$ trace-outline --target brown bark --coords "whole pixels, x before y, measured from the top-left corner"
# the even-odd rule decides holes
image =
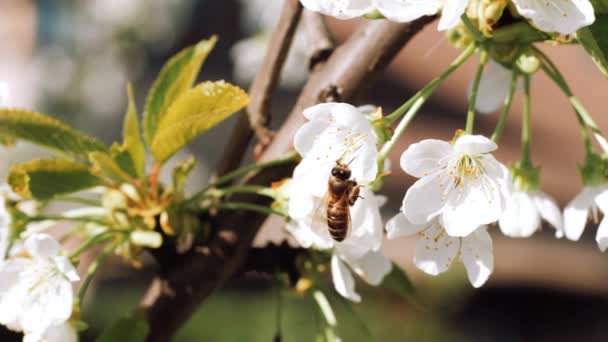
[[[278,22],[270,38],[264,59],[250,87],[249,92],[251,100],[246,109],[246,116],[239,117],[232,134],[224,159],[220,164],[217,174],[221,176],[237,167],[240,163],[254,133],[262,145],[269,145],[273,133],[267,128],[270,118],[270,105],[272,96],[278,84],[283,66],[286,59],[302,13],[302,7],[299,0],[287,0],[284,6]]]
[[[208,296],[242,267],[254,238],[266,217],[260,213],[242,212],[225,212],[211,219],[211,225],[216,233],[207,245],[198,247],[195,252],[170,263],[171,268],[154,280],[140,307],[145,310],[150,324],[150,334],[147,341],[169,341],[175,333]],[[301,112],[305,108],[320,102],[333,101],[347,101],[354,95],[356,90],[376,72],[381,71],[397,53],[432,17],[427,17],[410,23],[398,24],[383,20],[368,22],[359,29],[341,46],[328,59],[324,66],[317,67],[311,75],[289,117],[260,159],[267,161],[279,157],[291,150],[293,136],[298,127],[305,122]],[[249,184],[257,184],[266,185],[291,175],[294,165],[263,170],[245,180]],[[262,205],[268,205],[268,199],[248,195],[231,198],[236,201],[246,201]],[[159,260],[162,266],[164,260]]]

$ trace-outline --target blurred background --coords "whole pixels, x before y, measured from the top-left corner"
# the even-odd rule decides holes
[[[0,0],[0,81],[9,84],[8,105],[49,113],[109,143],[120,137],[121,122],[126,106],[126,81],[134,83],[138,105],[141,109],[147,90],[165,60],[180,49],[217,33],[220,41],[204,66],[200,77],[211,80],[224,79],[247,87],[262,60],[269,33],[279,15],[282,0],[85,0]],[[555,239],[549,226],[530,239],[507,239],[494,227],[495,270],[485,287],[473,291],[460,265],[440,277],[429,277],[413,267],[413,239],[390,240],[386,245],[387,254],[408,271],[426,311],[384,291],[357,284],[363,293],[363,303],[351,306],[335,301],[342,341],[605,341],[608,337],[608,260],[594,244],[595,227],[589,226],[579,243]],[[585,156],[576,120],[565,96],[540,72],[533,80],[533,112],[532,160],[542,167],[542,188],[564,205],[581,189],[577,166]],[[213,296],[179,334],[176,341],[271,341],[276,329],[277,291],[271,280],[256,277],[235,280]],[[432,23],[407,46],[381,77],[361,90],[354,104],[374,103],[389,113],[445,68],[458,53]],[[383,192],[390,198],[384,209],[387,218],[397,212],[408,185],[415,181],[398,169],[398,156],[409,144],[424,138],[451,139],[455,130],[464,126],[467,101],[466,91],[476,63],[472,60],[443,84],[411,125],[393,156],[393,174]],[[136,271],[116,262],[106,268],[84,310],[83,318],[91,325],[81,340],[90,341],[111,322],[131,312],[153,275],[152,266]],[[579,46],[542,46],[560,68],[576,94],[604,129],[608,129],[607,101],[608,83]],[[307,41],[303,33],[297,35],[272,106],[273,124],[277,127],[287,114],[308,74],[305,65]],[[283,292],[283,341],[313,341],[318,321],[310,298]],[[191,180],[193,188],[204,183],[220,156],[232,118],[192,144],[190,151],[200,163]],[[504,163],[517,161],[519,146],[521,98],[516,97],[497,156]],[[43,154],[35,147],[25,144],[0,149],[0,176],[4,177],[11,164]],[[342,41],[363,21],[327,21],[337,42]],[[258,244],[285,238],[279,226],[269,224],[256,240]],[[478,115],[477,132],[491,135],[498,115]],[[20,340],[18,336],[3,331],[0,341]],[[186,159],[186,153],[174,159]]]

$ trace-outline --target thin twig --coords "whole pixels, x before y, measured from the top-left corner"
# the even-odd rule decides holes
[[[267,127],[270,120],[270,107],[272,95],[277,87],[283,65],[286,59],[302,13],[302,7],[299,0],[289,0],[285,3],[276,27],[271,35],[265,56],[250,87],[249,92],[251,100],[246,109],[247,116],[240,117],[233,131],[228,148],[225,155],[225,159],[220,163],[217,173],[220,177],[236,167],[240,164],[254,132],[260,146],[256,150],[262,150],[272,141],[273,133]]]
[[[259,213],[241,211],[239,212],[222,212],[216,217],[211,218],[212,231],[216,232],[207,245],[193,249],[197,251],[186,255],[175,255],[176,262],[173,267],[154,281],[140,306],[146,312],[150,327],[149,342],[162,341],[169,341],[174,334],[209,295],[234,275],[243,265],[252,242],[267,216]],[[382,20],[370,22],[359,29],[341,46],[331,55],[325,66],[316,68],[304,88],[288,119],[278,132],[274,140],[262,156],[260,161],[269,161],[281,156],[291,149],[293,135],[305,120],[301,114],[304,108],[329,99],[344,101],[352,98],[358,88],[374,74],[384,69],[388,63],[411,38],[434,18],[428,17],[409,23],[398,24]],[[266,185],[290,175],[295,165],[283,166],[263,170],[247,178],[243,183],[255,185]],[[253,196],[249,194],[239,194],[232,197],[230,201],[250,203],[260,205],[268,205],[270,200],[261,196]]]

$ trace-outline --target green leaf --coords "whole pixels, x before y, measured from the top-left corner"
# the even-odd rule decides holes
[[[149,332],[149,325],[143,314],[137,314],[132,317],[121,318],[108,327],[97,339],[96,342],[115,342],[119,341],[138,342],[144,342]]]
[[[117,162],[108,154],[104,152],[93,152],[88,155],[93,165],[91,172],[96,175],[103,178],[107,178],[119,184],[131,181],[131,176],[121,168]]]
[[[14,165],[9,172],[8,181],[14,191],[25,197],[32,197],[39,200],[48,200],[57,195],[63,195],[87,189],[99,185],[103,184],[102,180],[93,174],[88,166],[68,160],[58,159],[39,159],[29,161],[25,163]]]
[[[389,274],[385,276],[380,286],[394,292],[399,295],[403,296],[407,299],[411,298],[415,291],[414,287],[406,273],[397,265],[393,263],[391,270]]]
[[[592,25],[582,28],[577,31],[577,35],[578,39],[585,49],[590,55],[604,75],[608,76],[608,0],[592,0],[596,18],[594,23]]]
[[[170,59],[163,67],[160,72],[158,77],[153,84],[147,97],[144,109],[143,123],[145,139],[149,146],[152,144],[159,124],[174,101],[183,93],[192,87],[200,70],[201,66],[208,55],[213,48],[217,40],[217,36],[212,36],[209,40],[204,40],[193,46],[186,48]]]
[[[100,142],[55,119],[43,114],[19,109],[0,109],[0,141],[5,141],[9,142],[15,139],[20,139],[33,143],[60,153],[83,159],[87,158],[89,152],[106,150],[105,146]]]
[[[198,135],[209,129],[246,106],[249,100],[248,95],[241,89],[223,81],[205,82],[183,94],[169,109],[167,113],[160,122],[159,127],[151,147],[152,153],[157,161],[164,162]]]
[[[130,170],[124,169],[134,177],[143,177],[145,174],[145,149],[139,125],[137,111],[133,96],[132,86],[129,84],[127,88],[128,98],[128,106],[123,125],[123,148],[129,155],[136,174],[132,174]]]

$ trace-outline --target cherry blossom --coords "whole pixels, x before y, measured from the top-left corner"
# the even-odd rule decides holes
[[[604,252],[608,247],[608,223],[605,218],[600,221],[600,211],[605,214],[608,210],[608,185],[586,185],[582,190],[573,200],[569,202],[564,211],[564,228],[566,237],[571,240],[575,241],[579,240],[583,232],[588,219],[591,218],[595,223],[599,223],[596,240],[600,249]]]
[[[334,241],[329,233],[324,208],[323,197],[315,196],[308,191],[310,187],[305,178],[295,178],[290,181],[290,197],[288,209],[291,220],[286,228],[303,248],[314,248],[322,250],[333,250],[331,265],[333,282],[338,293],[347,298],[357,302],[361,300],[360,295],[354,290],[354,280],[351,270],[371,285],[379,285],[382,279],[391,270],[391,262],[380,253],[383,235],[383,226],[379,209],[384,199],[366,188],[361,189],[361,197],[350,210],[352,230],[347,238],[341,242]]]
[[[504,211],[511,192],[511,179],[507,168],[493,157],[491,152],[497,149],[496,144],[487,138],[479,135],[462,135],[452,144],[444,141],[428,139],[412,145],[401,155],[401,166],[404,171],[420,179],[408,190],[403,201],[402,211],[413,224],[426,224],[439,215],[443,225],[450,236],[467,236],[480,226],[497,221]]]
[[[461,237],[450,236],[440,222],[440,218],[433,218],[430,222],[423,224],[414,224],[401,212],[387,222],[387,238],[392,239],[404,236],[417,235],[416,239],[414,263],[422,271],[431,275],[436,275],[446,272],[456,259],[460,259],[465,266],[469,281],[475,287],[480,287],[486,282],[493,270],[493,261],[492,240],[485,226],[480,227],[467,236]]]
[[[60,255],[60,244],[47,234],[36,234],[26,239],[23,244],[23,250],[0,265],[0,323],[11,329],[24,332],[26,341],[40,341],[49,328],[65,323],[71,316],[74,302],[72,284],[80,279],[74,267],[67,257]]]
[[[555,236],[559,238],[563,237],[563,220],[561,212],[558,205],[555,200],[545,193],[538,191],[531,192],[521,191],[514,191],[507,203],[506,209],[499,221],[499,226],[503,234],[512,237],[528,237],[534,234],[541,226],[541,218],[547,221],[556,229]]]
[[[592,24],[595,20],[595,16],[593,7],[590,1],[586,0],[511,0],[517,9],[522,16],[531,20],[533,24],[543,31],[548,32],[557,32],[563,34],[572,34],[581,28]]]

